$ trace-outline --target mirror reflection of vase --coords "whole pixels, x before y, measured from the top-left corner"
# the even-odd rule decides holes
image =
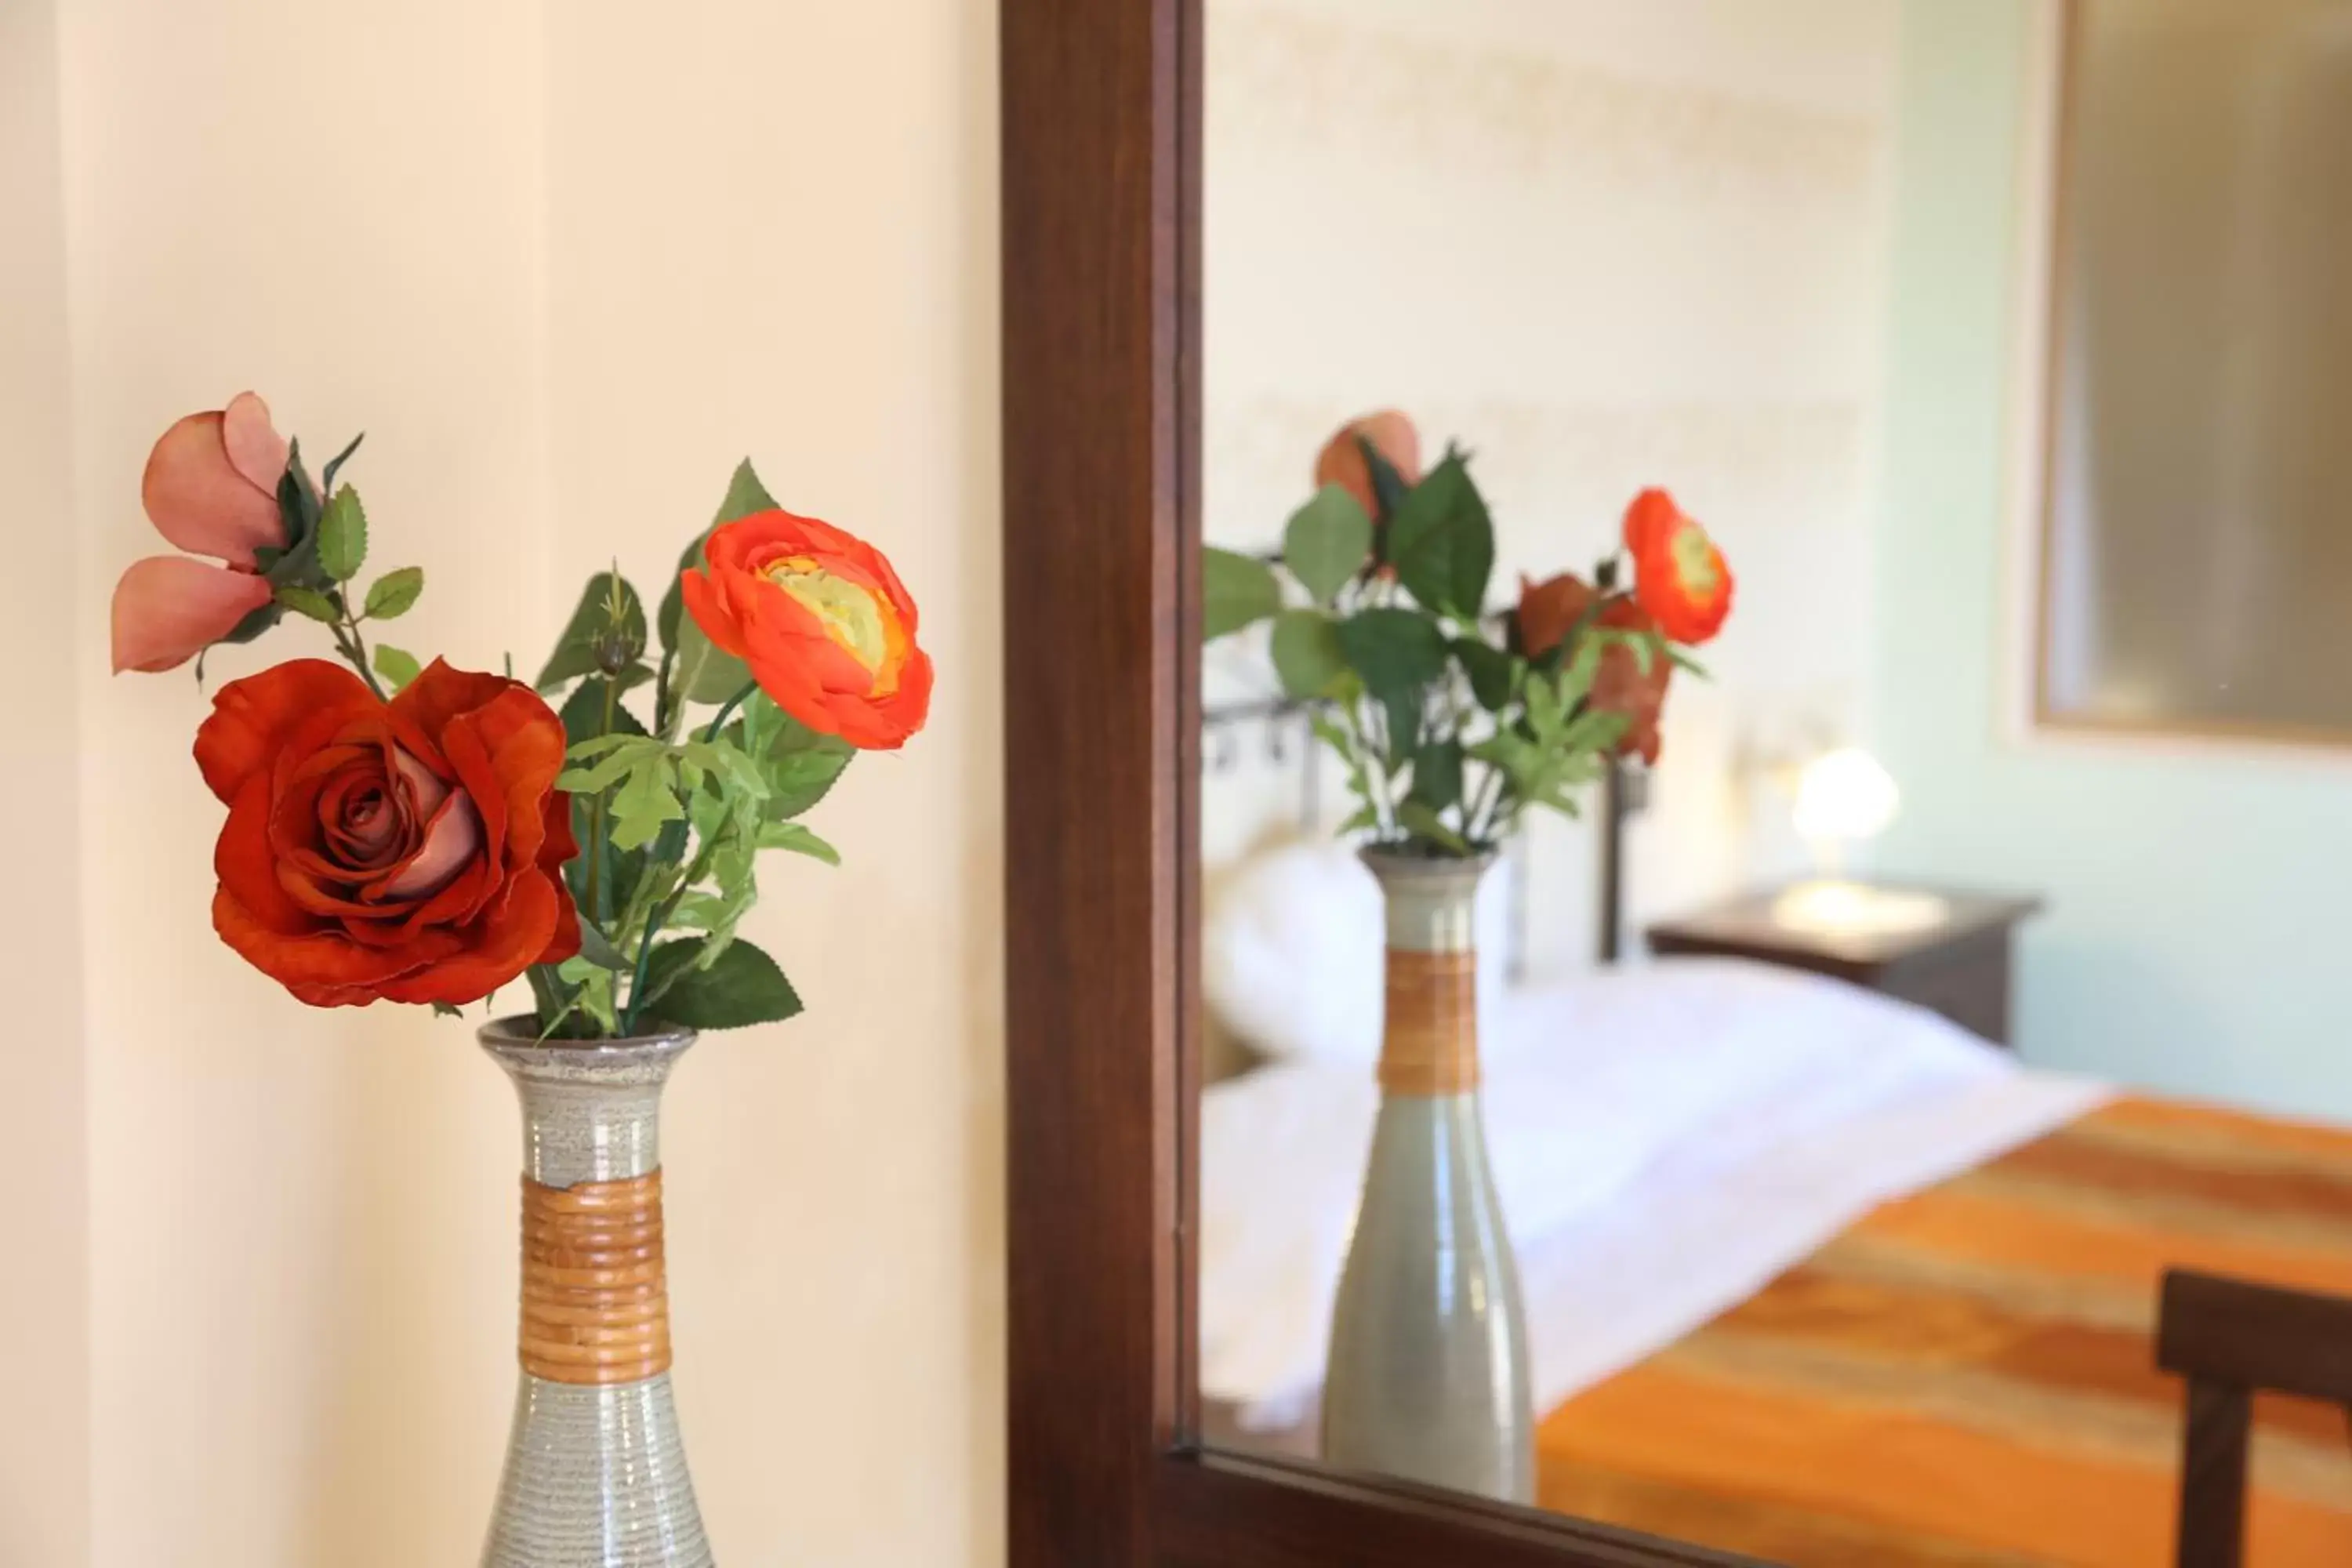
[[[1360,1207],[1335,1307],[1322,1408],[1322,1458],[1341,1468],[1389,1475],[1527,1505],[1535,1501],[1534,1428],[1525,1322],[1517,1275],[1487,1155],[1478,1093],[1475,900],[1493,858],[1438,859],[1370,849],[1363,857],[1384,890],[1387,929],[1387,1007],[1379,1074],[1382,1091]]]

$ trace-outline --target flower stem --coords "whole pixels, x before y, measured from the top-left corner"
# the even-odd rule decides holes
[[[700,847],[694,860],[686,868],[675,890],[651,907],[634,970],[628,1003],[621,1020],[621,1032],[624,1038],[634,1035],[644,1002],[650,956],[656,939],[688,890],[707,873],[713,848],[708,842]]]
[[[380,700],[390,701],[390,696],[369,664],[363,637],[359,628],[358,619],[351,615],[346,598],[339,588],[331,601],[342,616],[341,623],[330,625],[339,649],[351,663]]]
[[[605,797],[600,793],[590,814],[586,891],[590,916],[602,927],[609,918],[603,900],[602,877],[607,808]],[[599,738],[612,734],[617,697],[617,680],[609,675],[605,676]]]
[[[706,743],[715,741],[725,724],[741,704],[753,695],[759,689],[756,681],[747,684],[727,700],[711,721],[702,738]]]
[[[634,970],[627,1005],[619,1021],[624,1037],[632,1035],[639,1023],[642,1006],[648,999],[646,994],[650,957],[656,938],[688,891],[707,873],[714,847],[707,841],[698,849],[692,862],[685,867],[674,890],[650,907]],[[702,734],[705,743],[715,742],[730,717],[759,689],[756,682],[750,682],[730,698],[719,710]]]

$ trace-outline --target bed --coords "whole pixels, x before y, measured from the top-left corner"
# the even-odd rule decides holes
[[[2149,1565],[2168,1562],[2181,1390],[2153,1368],[2152,1334],[2161,1271],[2179,1265],[2296,1287],[2352,1293],[2352,1133],[2116,1093],[2101,1083],[2030,1070],[1931,1014],[1821,978],[1717,960],[1600,971],[1559,986],[1514,991],[1492,976],[1482,1022],[1490,1147],[1527,1297],[1538,1409],[1540,1500],[1546,1506],[1811,1568],[1885,1563]],[[1344,860],[1292,863],[1281,893],[1316,896],[1312,937],[1266,929],[1274,900],[1204,933],[1210,1005],[1279,1059],[1205,1090],[1202,1110],[1201,1381],[1212,1440],[1311,1454],[1321,1350],[1374,1107],[1366,1024],[1346,987],[1312,981],[1364,940],[1333,903]],[[2352,1442],[2342,1410],[2269,1400],[2258,1405],[2249,1562],[2264,1567],[2352,1562]]]

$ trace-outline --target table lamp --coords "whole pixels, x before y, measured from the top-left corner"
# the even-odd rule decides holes
[[[1800,775],[1793,814],[1794,826],[1814,856],[1817,876],[1781,893],[1771,907],[1774,921],[1787,928],[1812,932],[1857,935],[1887,934],[1927,929],[1942,921],[1947,912],[1946,901],[1933,895],[1876,888],[1845,879],[1844,870],[1850,847],[1879,836],[1892,824],[1900,807],[1900,790],[1888,772],[1864,750],[1848,746],[1831,751],[1808,763]]]

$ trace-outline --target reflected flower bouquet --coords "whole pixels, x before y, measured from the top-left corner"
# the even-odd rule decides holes
[[[593,575],[535,681],[461,670],[371,637],[418,602],[425,575],[409,565],[360,582],[371,552],[370,521],[357,490],[341,479],[356,438],[313,478],[251,393],[173,424],[152,449],[142,487],[148,517],[179,553],[136,562],[117,584],[111,617],[114,668],[163,671],[271,632],[290,617],[324,626],[339,660],[297,658],[221,687],[194,742],[199,772],[228,813],[215,852],[214,926],[227,946],[313,1006],[362,1005],[382,999],[453,1011],[524,976],[544,1036],[626,1037],[658,1023],[713,1030],[788,1018],[802,1004],[775,961],[735,933],[758,895],[755,865],[771,849],[838,864],[835,851],[798,819],[830,791],[859,750],[897,750],[925,722],[933,680],[913,601],[883,554],[846,531],[778,508],[747,461],[737,470],[713,525],[691,540],[653,616],[617,569]]]
[[[1497,611],[1486,604],[1496,550],[1490,512],[1458,448],[1423,473],[1417,431],[1404,416],[1390,411],[1354,421],[1325,446],[1315,468],[1318,491],[1289,521],[1276,562],[1211,549],[1203,561],[1203,633],[1211,641],[1269,622],[1271,661],[1287,698],[1315,706],[1315,731],[1344,763],[1358,808],[1340,831],[1366,833],[1382,846],[1435,857],[1475,858],[1504,841],[1529,806],[1576,815],[1578,794],[1617,755],[1657,760],[1661,708],[1676,666],[1701,673],[1687,650],[1717,635],[1730,611],[1735,579],[1709,535],[1659,489],[1637,496],[1623,519],[1622,550],[1600,563],[1589,581],[1570,574],[1522,584],[1517,605]]]

